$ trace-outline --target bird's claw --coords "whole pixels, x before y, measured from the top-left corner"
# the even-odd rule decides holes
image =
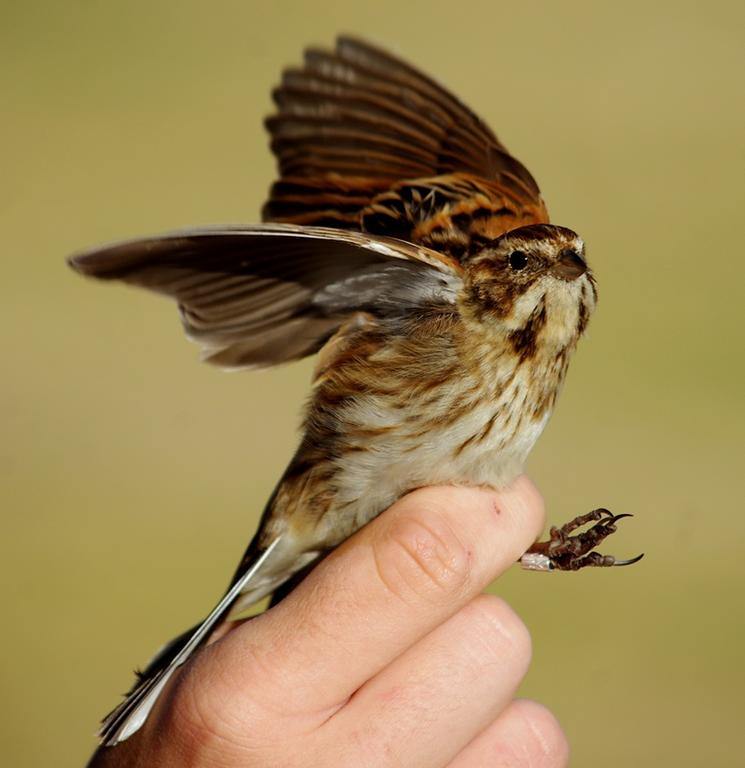
[[[629,565],[637,562],[643,557],[643,553],[633,558],[622,560],[593,551],[602,541],[617,530],[616,525],[619,520],[633,516],[629,513],[614,515],[607,509],[599,508],[572,520],[563,526],[551,528],[548,541],[537,542],[523,555],[520,561],[523,567],[530,570],[555,570],[574,571],[587,567],[608,567]],[[590,528],[577,534],[571,535],[573,531],[594,522]]]

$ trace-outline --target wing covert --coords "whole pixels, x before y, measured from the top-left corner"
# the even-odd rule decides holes
[[[417,240],[416,227],[422,223],[421,212],[410,207],[411,187],[443,188],[453,183],[449,195],[465,214],[502,216],[497,225],[501,232],[526,224],[549,221],[537,184],[528,170],[513,157],[485,123],[450,92],[411,65],[363,41],[340,36],[334,50],[307,49],[303,67],[287,69],[273,95],[278,111],[266,121],[281,177],[273,186],[263,212],[264,219],[301,224],[312,224],[390,234],[430,245],[426,240]],[[474,188],[485,204],[474,205],[461,195],[463,186]],[[400,218],[401,211],[414,218]],[[395,209],[398,221],[389,215]]]

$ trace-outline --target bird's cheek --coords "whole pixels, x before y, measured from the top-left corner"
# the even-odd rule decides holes
[[[464,297],[463,304],[467,314],[482,322],[500,322],[510,311],[514,300],[505,289],[503,285],[501,286],[492,281],[477,281],[470,285]]]

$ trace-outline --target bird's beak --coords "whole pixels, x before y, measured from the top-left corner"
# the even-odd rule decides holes
[[[570,248],[565,248],[561,253],[558,261],[551,270],[555,277],[568,281],[572,281],[584,274],[587,270],[587,264],[577,251]]]

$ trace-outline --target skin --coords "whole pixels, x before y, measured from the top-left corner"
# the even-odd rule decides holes
[[[510,607],[497,597],[481,594],[484,588],[512,565],[538,536],[544,524],[543,502],[537,490],[524,475],[503,491],[445,487],[421,489],[403,498],[332,553],[282,603],[203,649],[171,682],[142,729],[119,746],[98,750],[88,768],[118,768],[208,766],[215,768],[293,768],[334,765],[468,768],[487,765],[566,767],[569,747],[556,719],[541,704],[513,698],[530,662],[530,639],[527,629]]]

